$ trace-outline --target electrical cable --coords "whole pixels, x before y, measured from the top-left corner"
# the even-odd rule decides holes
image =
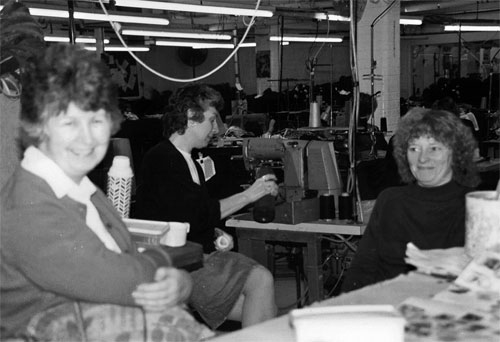
[[[342,241],[340,241],[336,240],[324,235],[321,236],[322,240],[323,239],[337,243],[341,242],[345,244],[347,246],[354,252],[358,251],[357,250],[357,247],[353,244],[351,243],[345,238],[341,235],[333,233],[330,235],[333,235],[339,239]]]
[[[336,289],[342,279],[343,275],[344,272],[346,268],[345,269],[345,265],[344,267],[342,267],[339,275],[336,282],[330,291],[328,292],[327,297],[328,299],[331,296]]]
[[[136,61],[149,71],[159,77],[170,81],[182,83],[186,83],[195,82],[203,79],[211,75],[216,72],[224,66],[237,52],[245,40],[251,28],[255,22],[256,12],[260,5],[261,0],[257,0],[254,14],[242,38],[238,44],[225,60],[211,71],[210,71],[205,74],[195,78],[187,79],[182,79],[178,78],[170,77],[159,72],[150,67],[145,63],[130,50],[127,51]],[[112,21],[104,5],[103,0],[99,0],[99,3],[111,26],[122,44],[126,49],[129,46],[127,45],[119,31],[121,25]]]

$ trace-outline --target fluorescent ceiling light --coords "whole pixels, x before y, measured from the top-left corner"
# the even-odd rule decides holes
[[[93,13],[81,12],[74,12],[74,19],[94,20],[101,21],[106,21],[110,20],[115,22],[128,23],[153,24],[151,25],[169,25],[169,20],[164,18],[141,16],[117,15],[110,14],[109,18],[104,14]]]
[[[453,25],[445,25],[444,30],[447,31],[460,31],[464,32],[465,31],[473,32],[496,31],[500,31],[500,25],[464,25],[457,24]]]
[[[219,14],[242,16],[271,17],[273,16],[273,12],[266,10],[260,10],[239,8],[214,6],[196,5],[155,1],[120,0],[115,0],[116,6],[143,8],[164,10],[171,11],[194,12],[200,13]]]
[[[234,44],[214,43],[203,43],[199,44],[195,45],[197,46],[193,46],[193,49],[201,49],[216,48],[229,49],[233,49],[235,48]],[[240,45],[240,48],[251,47],[256,47],[256,43],[244,43]]]
[[[124,23],[148,24],[153,25],[169,25],[169,20],[165,18],[156,17],[142,16],[120,15],[110,14],[109,17],[112,21]],[[31,15],[36,16],[48,17],[63,18],[69,18],[69,14],[67,10],[41,8],[29,7],[29,11]],[[93,13],[87,12],[75,11],[73,15],[75,19],[89,20],[100,21],[108,21],[108,17],[102,13]]]
[[[229,35],[216,34],[204,33],[189,33],[185,32],[165,31],[144,30],[128,29],[123,29],[121,33],[122,35],[143,36],[161,37],[172,38],[178,38],[201,39],[228,40],[230,40],[233,38]]]
[[[156,40],[154,45],[161,46],[171,46],[190,47],[194,49],[213,48],[234,49],[234,44],[228,43],[206,43],[202,42],[184,41],[176,41]],[[256,42],[250,42],[246,43],[242,43],[239,48],[252,47],[256,47]],[[283,45],[288,45],[290,42],[283,42]]]
[[[274,41],[303,42],[316,42],[335,43],[339,43],[343,41],[342,38],[336,37],[312,37],[290,36],[271,36],[269,41]]]
[[[151,49],[149,47],[139,46],[131,46],[127,47],[121,46],[105,46],[103,51],[124,51],[143,52],[147,52]],[[92,51],[96,51],[96,47],[94,46],[86,46],[85,49],[88,50]]]
[[[328,19],[330,21],[350,21],[349,17],[342,16],[337,14],[323,13],[319,12],[314,14],[314,19],[320,20],[324,20]],[[422,18],[414,17],[401,17],[400,20],[400,24],[405,25],[422,25]]]
[[[402,25],[422,25],[422,18],[412,17],[401,17],[399,22],[401,26]]]
[[[324,20],[328,19],[330,21],[350,21],[350,18],[348,17],[343,16],[335,14],[323,13],[319,12],[314,14],[314,19],[320,20]]]
[[[44,36],[44,41],[49,42],[60,42],[69,43],[70,41],[69,37],[57,36]],[[76,37],[75,40],[76,43],[90,44],[94,44],[97,42],[96,38],[88,37]],[[109,39],[104,39],[104,44],[109,44]]]

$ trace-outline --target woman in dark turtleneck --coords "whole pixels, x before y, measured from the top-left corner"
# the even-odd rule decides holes
[[[357,253],[342,285],[342,291],[346,292],[397,276],[414,268],[405,263],[406,244],[410,241],[421,250],[464,246],[465,226],[465,194],[479,184],[479,177],[473,161],[474,148],[477,144],[469,129],[463,125],[458,117],[447,111],[417,109],[408,113],[402,118],[395,136],[394,156],[396,160],[400,176],[407,186],[386,189],[378,196],[376,204],[365,232],[360,242]]]

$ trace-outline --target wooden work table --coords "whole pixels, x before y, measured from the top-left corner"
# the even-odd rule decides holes
[[[297,224],[273,223],[262,224],[254,221],[250,214],[242,214],[226,220],[226,226],[235,228],[240,252],[252,258],[270,269],[274,258],[272,249],[266,248],[267,242],[288,242],[301,243],[305,245],[303,255],[305,276],[306,275],[309,287],[309,301],[312,302],[324,299],[322,264],[322,257],[321,243],[325,235],[352,235],[359,236],[363,234],[365,228],[364,224],[349,223],[345,220],[321,221],[305,222]]]

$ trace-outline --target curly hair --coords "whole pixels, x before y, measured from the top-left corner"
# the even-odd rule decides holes
[[[84,111],[95,111],[104,109],[110,117],[112,124],[112,134],[117,132],[123,117],[119,109],[116,85],[112,81],[110,72],[106,65],[99,60],[95,53],[85,50],[82,46],[66,44],[56,44],[49,47],[41,58],[29,61],[21,79],[23,91],[21,95],[21,118],[22,138],[25,146],[38,145],[41,141],[43,127],[49,119],[65,112],[71,102]]]
[[[224,101],[220,93],[207,85],[203,84],[192,84],[178,89],[175,94],[171,97],[169,110],[163,115],[163,136],[168,139],[172,134],[177,133],[183,135],[187,127],[188,119],[198,122],[204,122],[204,112],[209,107],[213,107],[219,110],[223,109]],[[188,117],[188,110],[192,113]]]
[[[410,183],[416,180],[411,172],[407,156],[407,150],[411,141],[420,137],[431,137],[448,147],[452,152],[452,160],[451,165],[453,173],[453,179],[460,184],[471,187],[475,187],[479,184],[480,180],[476,166],[473,160],[474,150],[478,145],[469,128],[465,126],[457,116],[450,112],[439,110],[417,108],[409,111],[401,120],[395,136],[394,156],[398,166],[398,170],[403,182]]]

